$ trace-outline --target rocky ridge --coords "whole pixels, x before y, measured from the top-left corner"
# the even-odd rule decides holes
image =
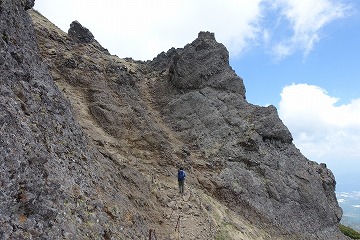
[[[0,122],[3,132],[0,144],[1,152],[1,181],[0,236],[5,239],[147,239],[150,232],[159,239],[304,239],[347,239],[337,230],[341,212],[334,193],[335,179],[329,169],[305,158],[293,144],[291,134],[279,118],[275,106],[261,107],[250,104],[246,101],[244,84],[229,65],[228,53],[225,47],[216,41],[213,33],[203,32],[191,43],[182,48],[169,50],[146,62],[118,58],[105,51],[88,30],[75,22],[67,35],[34,10],[29,10],[35,29],[35,34],[26,10],[32,7],[33,1],[1,1],[1,50],[0,54],[1,98]],[[186,167],[188,173],[186,195],[177,194],[176,168],[181,165]]]

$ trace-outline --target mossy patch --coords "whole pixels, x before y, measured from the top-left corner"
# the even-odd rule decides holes
[[[341,226],[339,227],[341,232],[345,235],[353,239],[360,239],[360,233],[349,227],[343,225],[339,225]]]

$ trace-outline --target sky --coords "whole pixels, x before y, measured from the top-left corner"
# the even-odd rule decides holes
[[[360,1],[355,0],[177,0],[53,0],[36,0],[34,8],[67,33],[72,21],[77,20],[91,31],[99,43],[113,54],[123,58],[128,57],[138,60],[151,60],[160,53],[173,47],[181,48],[195,39],[200,31],[214,32],[217,41],[223,43],[230,53],[230,65],[243,80],[246,88],[246,97],[248,102],[263,106],[274,105],[278,110],[280,118],[292,133],[296,147],[310,160],[326,164],[334,172],[337,182],[337,191],[360,191],[360,43]]]

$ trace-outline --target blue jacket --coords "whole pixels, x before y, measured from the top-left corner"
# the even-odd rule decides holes
[[[185,179],[186,175],[185,171],[181,170],[178,170],[178,181],[183,181]]]

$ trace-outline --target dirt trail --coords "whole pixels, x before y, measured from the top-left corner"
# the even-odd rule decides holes
[[[164,178],[161,182],[157,181],[153,187],[153,192],[159,200],[162,206],[164,227],[170,229],[173,234],[168,236],[162,236],[168,239],[215,239],[217,226],[210,215],[200,197],[196,189],[186,183],[184,194],[179,194],[176,181],[164,181]]]
[[[163,178],[163,179],[155,181],[152,191],[156,196],[163,208],[163,224],[164,228],[170,229],[171,235],[159,235],[157,240],[191,240],[236,239],[240,240],[257,239],[261,240],[270,239],[269,235],[253,226],[245,220],[241,219],[233,212],[214,199],[210,197],[198,187],[194,186],[187,180],[185,186],[185,191],[183,195],[178,192],[176,180]]]

